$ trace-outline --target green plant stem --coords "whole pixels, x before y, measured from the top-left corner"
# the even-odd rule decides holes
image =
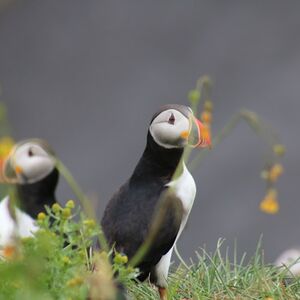
[[[85,213],[89,218],[93,218],[95,220],[97,219],[93,209],[92,208],[88,200],[72,175],[65,165],[59,160],[55,157],[56,161],[57,168],[61,174],[65,179],[80,202]],[[100,223],[98,225],[100,229],[100,232],[98,236],[99,242],[101,247],[104,251],[108,251],[109,249],[108,244],[105,237]]]
[[[180,253],[178,249],[177,244],[176,243],[174,246],[174,251],[179,260],[184,267],[188,270],[190,270],[190,268],[185,262]]]
[[[247,110],[243,110],[235,114],[234,114],[227,124],[221,129],[213,139],[212,143],[212,147],[216,146],[224,140],[234,129],[238,125],[240,121],[244,121],[253,129],[255,133],[259,135],[267,142],[268,146],[272,146],[277,143],[279,143],[277,135],[269,129],[267,125],[263,123],[261,119],[257,115],[257,114],[251,111]],[[193,171],[203,160],[209,152],[209,149],[203,149],[188,165],[190,170]]]

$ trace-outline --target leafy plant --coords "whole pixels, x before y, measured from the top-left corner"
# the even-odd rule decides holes
[[[124,284],[136,276],[136,270],[126,266],[127,261],[125,256],[118,254],[114,258],[112,272],[102,272],[106,262],[106,270],[110,269],[110,258],[111,254],[103,251],[93,256],[91,247],[99,233],[99,227],[93,219],[86,218],[78,211],[74,213],[74,202],[70,199],[64,208],[55,203],[52,208],[46,207],[47,213],[39,213],[37,222],[40,228],[33,237],[17,240],[13,251],[3,251],[7,254],[0,262],[0,299],[35,299],[86,299],[91,291],[104,291],[107,285],[111,282],[111,287],[115,288],[113,277],[114,272],[119,273],[118,280]],[[97,286],[93,286],[96,281]]]

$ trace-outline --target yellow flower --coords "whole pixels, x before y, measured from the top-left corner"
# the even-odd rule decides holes
[[[128,257],[125,255],[122,256],[122,261],[124,264],[128,263]]]
[[[62,258],[62,262],[67,265],[68,264],[72,263],[71,262],[70,258],[66,256],[63,256]]]
[[[60,212],[62,208],[61,207],[58,203],[54,203],[52,206],[52,209],[54,213],[59,213]]]
[[[37,217],[38,220],[41,221],[45,220],[46,216],[47,215],[43,212],[40,212]]]
[[[14,143],[13,139],[9,137],[3,137],[1,138],[0,139],[0,182],[2,178],[3,180],[3,175],[2,173],[5,160],[9,154],[13,147]]]
[[[208,111],[207,112],[206,110],[202,112],[201,116],[201,120],[206,124],[211,124],[212,120],[212,113]]]
[[[262,211],[269,214],[274,214],[278,213],[279,209],[279,204],[277,200],[277,191],[274,189],[269,189],[265,197],[260,204],[260,207],[261,211]]]
[[[126,264],[128,261],[128,257],[125,255],[123,255],[119,253],[117,253],[114,258],[114,262],[118,264]]]
[[[7,136],[0,138],[0,158],[5,159],[10,152],[14,145],[14,142],[12,138]]]
[[[67,200],[66,206],[67,208],[72,209],[75,207],[74,201],[73,200],[69,200],[68,202]]]
[[[206,100],[204,104],[204,110],[210,112],[212,112],[213,108],[213,104],[211,100]]]
[[[188,97],[190,101],[191,102],[193,103],[198,101],[200,98],[200,92],[197,90],[191,90],[188,95]]]
[[[83,278],[81,277],[76,277],[72,279],[67,282],[67,286],[72,287],[80,285],[83,283]]]
[[[278,156],[283,156],[285,154],[286,150],[284,145],[280,144],[277,144],[273,146],[273,152]]]
[[[281,164],[276,164],[270,169],[269,174],[269,180],[274,183],[275,182],[277,181],[279,177],[283,172],[283,168]]]
[[[87,219],[83,221],[83,224],[88,227],[92,228],[95,227],[96,224],[94,220],[92,219]]]
[[[206,125],[201,128],[201,138],[204,143],[204,147],[207,146],[210,148],[212,147],[211,142],[211,131],[209,126]]]
[[[63,218],[67,218],[66,219],[70,217],[71,215],[71,209],[67,207],[62,209],[62,214]]]

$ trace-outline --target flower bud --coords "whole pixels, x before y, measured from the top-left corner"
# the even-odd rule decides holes
[[[193,103],[199,101],[200,97],[200,93],[199,91],[195,89],[196,90],[191,90],[188,95],[188,97],[190,101],[191,102]]]
[[[269,174],[269,180],[273,183],[274,183],[278,180],[279,176],[283,173],[283,168],[281,164],[276,164],[270,169]]]
[[[211,100],[206,100],[204,104],[204,110],[210,112],[212,112],[213,108],[213,104]]]
[[[283,156],[285,154],[286,150],[285,146],[281,144],[277,144],[273,146],[273,151],[275,155],[279,156]]]
[[[41,221],[45,220],[46,216],[47,215],[43,212],[40,212],[37,217],[38,220]]]
[[[212,120],[212,116],[211,112],[207,111],[203,111],[201,115],[201,119],[204,123],[209,124],[211,124]]]
[[[58,203],[54,203],[52,206],[52,211],[55,213],[59,213],[60,212],[62,208],[61,207]]]
[[[83,221],[83,224],[88,227],[91,228],[95,227],[96,223],[95,222],[93,219],[87,219]]]
[[[68,200],[65,206],[70,209],[73,209],[75,206],[75,204],[73,200],[69,200],[69,202]]]
[[[62,217],[66,219],[68,219],[71,215],[71,209],[66,207],[67,208],[63,208],[62,211]]]
[[[277,191],[274,189],[272,188],[268,190],[266,195],[260,204],[260,207],[261,211],[262,211],[269,214],[276,214],[279,210],[279,204],[277,200]]]

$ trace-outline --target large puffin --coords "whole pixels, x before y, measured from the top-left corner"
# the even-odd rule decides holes
[[[20,237],[30,237],[37,228],[35,221],[39,212],[43,212],[46,205],[50,206],[56,202],[55,191],[58,181],[59,175],[54,158],[54,153],[50,146],[45,141],[36,139],[22,141],[15,145],[8,156],[4,164],[2,172],[2,179],[4,183],[14,184],[16,188],[16,195],[17,201],[12,202],[8,195],[0,203],[0,247],[7,246],[14,242],[13,240],[16,235]],[[13,210],[13,205],[17,206]]]
[[[161,299],[167,299],[167,279],[173,248],[186,223],[193,204],[196,192],[195,182],[182,159],[185,146],[198,147],[205,147],[210,145],[209,137],[204,135],[205,127],[193,114],[192,110],[187,106],[175,104],[163,106],[152,118],[148,131],[146,147],[133,173],[129,179],[110,200],[104,212],[102,224],[105,235],[110,245],[114,246],[117,251],[125,254],[131,259],[147,238],[161,200],[165,194],[171,204],[167,208],[159,225],[159,229],[149,250],[137,266],[140,271],[139,280],[144,281],[150,274],[150,281],[158,287]],[[174,172],[179,167],[179,175],[174,179]]]

